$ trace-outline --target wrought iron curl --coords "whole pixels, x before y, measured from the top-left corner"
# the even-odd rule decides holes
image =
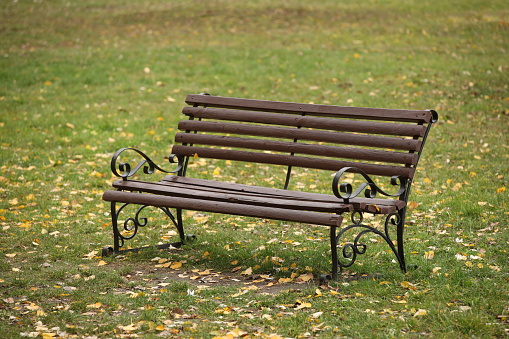
[[[168,159],[170,163],[174,164],[178,164],[177,168],[172,171],[167,171],[163,169],[154,163],[146,154],[141,151],[134,148],[128,148],[120,148],[113,156],[111,160],[111,171],[115,176],[123,178],[125,180],[135,174],[143,167],[143,173],[148,174],[153,174],[157,170],[164,173],[178,173],[182,170],[183,166],[183,156],[174,154],[170,155]],[[140,161],[133,168],[131,164],[127,162],[120,162],[119,159],[120,155],[126,151],[133,151],[139,155],[144,159]]]
[[[388,214],[385,220],[384,230],[382,231],[374,227],[368,225],[362,224],[364,218],[362,211],[354,211],[351,216],[352,224],[342,229],[336,237],[336,243],[340,244],[340,238],[348,231],[354,228],[361,228],[361,230],[355,237],[352,243],[347,243],[342,246],[342,257],[345,261],[338,260],[339,266],[343,268],[349,267],[354,264],[357,258],[357,255],[365,254],[367,250],[367,245],[361,242],[361,238],[368,233],[372,233],[381,237],[389,246],[400,263],[401,259],[397,250],[390,236],[391,231],[390,228],[399,225],[402,219],[400,215],[397,212]]]
[[[156,207],[147,205],[143,205],[137,209],[133,217],[129,217],[124,220],[121,227],[117,224],[115,224],[117,237],[119,242],[119,248],[123,247],[126,240],[133,239],[137,234],[140,227],[144,227],[148,225],[149,221],[147,217],[144,217],[140,214],[148,207],[152,207],[157,209],[165,213],[170,219],[172,223],[176,226],[180,233],[181,239],[183,236],[183,231],[180,230],[178,221],[168,208],[164,207]],[[115,220],[119,220],[120,215],[124,209],[131,204],[127,203],[119,207],[115,214]]]
[[[345,167],[336,173],[332,182],[332,190],[335,196],[345,201],[348,204],[350,199],[357,197],[360,193],[364,191],[364,197],[373,199],[379,193],[385,196],[392,197],[398,197],[404,194],[407,189],[407,179],[400,176],[392,176],[390,182],[392,186],[399,186],[397,193],[387,193],[379,187],[376,184],[365,172],[358,168],[354,167]],[[340,181],[345,172],[358,173],[367,181],[362,183],[354,190],[352,184],[346,182],[340,183]]]

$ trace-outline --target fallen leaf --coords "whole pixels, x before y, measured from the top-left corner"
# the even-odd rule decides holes
[[[87,305],[86,307],[89,308],[93,308],[97,309],[102,307],[102,303],[101,302],[97,302],[97,303]]]
[[[424,258],[430,260],[434,258],[434,251],[427,251],[429,252],[425,252]]]
[[[171,264],[170,268],[173,269],[177,269],[182,267],[183,266],[182,262],[175,262]]]
[[[252,275],[252,267],[250,267],[248,268],[242,272],[241,271],[241,275]]]
[[[299,276],[296,280],[297,283],[307,282],[313,279],[313,274],[311,273],[306,273],[308,274],[303,274]]]
[[[294,307],[295,307],[296,310],[298,310],[306,308],[310,308],[312,307],[311,303],[305,302],[303,302],[299,300],[297,300]]]
[[[418,311],[414,313],[413,317],[424,316],[428,313],[427,312],[425,309],[419,309]]]

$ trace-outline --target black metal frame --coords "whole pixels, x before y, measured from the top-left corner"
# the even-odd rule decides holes
[[[168,159],[170,163],[177,164],[177,168],[172,171],[166,171],[157,165],[144,153],[134,148],[122,148],[117,151],[112,158],[110,166],[113,174],[125,180],[134,175],[142,168],[145,174],[152,174],[157,170],[164,173],[175,173],[182,175],[184,168],[184,157],[177,155],[171,155]],[[148,218],[141,217],[141,213],[148,207],[153,207],[148,205],[142,205],[138,208],[133,217],[129,217],[119,224],[119,217],[124,209],[131,204],[125,203],[118,207],[116,202],[111,202],[111,211],[113,238],[113,247],[105,247],[101,250],[103,256],[134,251],[153,246],[129,249],[123,249],[125,241],[133,239],[138,232],[139,228],[144,227],[148,225]],[[169,208],[165,207],[154,207],[163,212],[171,221],[177,229],[181,241],[177,242],[158,245],[154,246],[161,249],[172,247],[180,247],[186,240],[195,238],[195,235],[185,235],[181,209],[176,209],[175,214],[171,212]],[[132,151],[144,158],[133,168],[129,163],[123,162],[119,162],[119,156],[126,151]]]

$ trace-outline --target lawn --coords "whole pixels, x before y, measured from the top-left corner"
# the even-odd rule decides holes
[[[506,337],[509,333],[508,179],[509,145],[509,6],[502,0],[429,1],[243,0],[235,1],[89,0],[79,1],[9,0],[0,3],[0,239],[0,332],[5,337],[71,338],[176,337],[181,338]],[[407,261],[419,267],[404,274],[380,240],[372,236],[367,253],[335,282],[319,285],[319,274],[329,273],[328,228],[223,215],[185,212],[189,232],[198,238],[178,250],[150,250],[102,259],[101,248],[111,244],[109,205],[100,198],[114,179],[109,168],[110,157],[119,147],[137,146],[162,164],[168,156],[186,94],[203,92],[224,96],[342,105],[437,110],[441,118],[431,131],[414,183],[406,231]],[[240,176],[254,184],[279,185],[280,173],[267,167],[229,166],[211,161],[193,163],[194,171],[230,179]],[[149,220],[157,226],[144,229],[136,239],[141,245],[176,238],[174,230],[163,216],[154,211]],[[303,171],[296,174],[299,185],[326,191],[330,180]]]

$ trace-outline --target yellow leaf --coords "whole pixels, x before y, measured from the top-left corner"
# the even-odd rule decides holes
[[[454,191],[458,191],[462,188],[462,184],[461,183],[457,183],[450,189]]]
[[[277,281],[280,283],[287,283],[292,281],[294,279],[290,278],[281,278]]]
[[[138,326],[137,326],[133,324],[125,326],[118,326],[121,330],[126,331],[134,331],[138,329]]]
[[[107,265],[107,262],[106,262],[102,260],[100,261],[99,262],[97,266],[102,266]]]
[[[311,303],[303,302],[302,302],[299,300],[297,300],[295,309],[298,310],[306,308],[310,308],[312,307]]]
[[[424,258],[430,260],[434,258],[434,251],[427,251],[429,252],[425,252]]]
[[[495,271],[499,272],[501,271],[500,267],[499,267],[495,265],[490,265],[489,268]]]
[[[416,202],[410,202],[408,205],[408,209],[411,210],[416,209],[419,204]]]
[[[12,205],[17,205],[18,203],[18,199],[16,198],[9,200],[9,203]]]
[[[501,187],[497,189],[496,192],[497,193],[502,193],[506,191],[506,187]]]
[[[296,282],[307,282],[313,279],[313,274],[311,273],[306,273],[308,274],[303,274],[299,276],[296,280]]]
[[[414,315],[414,317],[423,316],[427,314],[427,311],[424,309],[420,309],[415,313],[414,313],[413,317]]]
[[[213,172],[214,177],[215,176],[219,176],[221,171],[221,168],[220,167],[216,167]]]
[[[181,268],[183,264],[181,263],[183,262],[175,262],[169,267],[172,269],[176,269]]]
[[[252,267],[250,267],[245,270],[246,271],[241,272],[241,275],[252,275]]]
[[[165,329],[166,328],[162,325],[158,325],[160,326],[156,326],[155,329],[158,331],[164,331]]]
[[[95,309],[102,307],[102,303],[101,302],[97,302],[97,303],[87,305],[86,307],[89,308],[97,308]]]
[[[66,123],[66,126],[71,129],[74,129],[76,127],[71,123]]]
[[[411,289],[415,289],[415,285],[407,281],[404,281],[399,284],[404,288]]]

